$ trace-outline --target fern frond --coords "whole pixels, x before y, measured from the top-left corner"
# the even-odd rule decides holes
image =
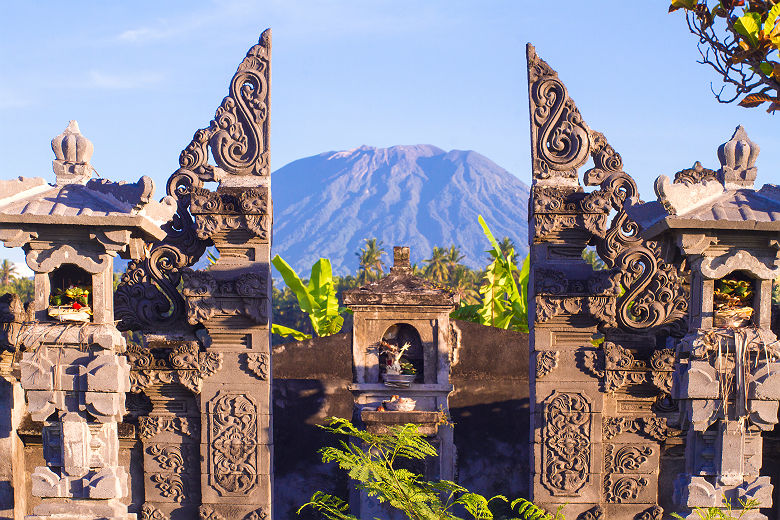
[[[516,513],[519,515],[521,520],[552,520],[553,517],[543,509],[537,506],[532,502],[522,498],[519,498],[512,501],[510,506],[513,512],[517,509]]]

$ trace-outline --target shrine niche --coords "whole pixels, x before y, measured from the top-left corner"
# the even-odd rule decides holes
[[[780,213],[780,193],[775,185],[755,190],[757,148],[741,126],[717,152],[720,168],[712,171],[698,162],[670,177],[661,175],[655,183],[657,201],[643,202],[618,153],[608,143],[604,135],[588,127],[558,76],[528,45],[533,179],[529,228],[531,238],[531,303],[532,395],[534,476],[533,501],[551,510],[565,503],[567,518],[666,518],[674,511],[689,519],[698,518],[696,508],[727,508],[726,500],[739,515],[741,501],[767,512],[773,505],[773,485],[766,469],[767,451],[762,449],[762,438],[778,423],[779,368],[776,338],[770,329],[772,282],[780,273],[777,217]],[[594,272],[580,257],[587,246],[593,246],[606,269]],[[590,157],[594,164],[581,178],[590,191],[582,187],[577,171]],[[755,508],[740,518],[767,518]]]

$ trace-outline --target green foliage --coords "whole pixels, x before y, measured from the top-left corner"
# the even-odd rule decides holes
[[[713,91],[719,101],[725,103],[732,102],[743,96],[738,105],[748,108],[758,107],[764,103],[769,103],[767,111],[772,112],[780,109],[780,0],[751,1],[739,0],[672,0],[669,11],[684,9],[689,30],[698,40],[702,64],[707,64],[723,77],[724,87],[718,92]],[[722,94],[726,86],[733,88],[733,94]]]
[[[581,257],[591,266],[594,271],[605,270],[606,266],[605,264],[599,257],[595,250],[590,248],[587,248],[583,250]]]
[[[492,501],[507,502],[507,498],[499,495],[488,499],[449,480],[431,481],[425,480],[423,476],[403,468],[403,461],[418,461],[437,456],[436,450],[419,432],[415,424],[392,427],[390,435],[376,435],[360,430],[346,419],[330,418],[329,425],[321,427],[333,433],[348,438],[340,441],[338,447],[326,447],[319,450],[323,463],[336,462],[341,469],[345,470],[358,488],[381,503],[400,511],[410,520],[460,520],[459,511],[467,513],[471,519],[488,520],[495,519],[490,507]],[[349,512],[349,505],[341,498],[317,490],[308,502],[299,508],[298,513],[307,507],[319,512],[329,520],[360,520]],[[518,499],[511,502],[512,511],[516,508],[519,517],[511,520],[564,520],[559,511],[554,517],[526,500]]]
[[[521,269],[518,269],[512,259],[515,255],[513,246],[504,252],[480,214],[479,222],[493,249],[488,251],[492,259],[491,264],[486,268],[479,292],[482,296],[482,302],[475,304],[463,304],[450,315],[454,318],[471,321],[499,328],[528,332],[527,299],[528,282],[530,270],[530,257],[526,257]]]
[[[23,278],[11,277],[7,284],[0,285],[0,294],[11,293],[19,295],[22,302],[24,304],[34,299],[34,282],[32,278]]]
[[[719,508],[714,507],[704,508],[696,508],[693,510],[701,520],[740,520],[747,515],[753,510],[758,508],[759,504],[758,500],[754,499],[744,500],[737,498],[740,508],[736,511],[732,509],[731,502],[724,497],[725,508]],[[686,520],[677,513],[672,513],[672,517],[678,520]]]
[[[321,258],[311,267],[311,275],[307,285],[303,282],[296,272],[277,254],[271,262],[281,274],[286,284],[295,295],[302,311],[308,314],[313,331],[319,336],[326,336],[338,333],[342,327],[344,320],[341,314],[347,310],[339,306],[333,279],[330,260]],[[297,339],[307,339],[311,336],[288,327],[274,324],[272,328],[272,332],[284,337],[291,335]]]
[[[363,247],[356,255],[359,259],[359,266],[358,279],[361,285],[380,279],[383,276],[385,264],[381,257],[386,254],[382,241],[378,241],[375,237],[370,239],[365,239],[365,243]]]

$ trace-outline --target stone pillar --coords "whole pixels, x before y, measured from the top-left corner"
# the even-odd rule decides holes
[[[221,357],[223,365],[237,369],[219,371],[203,382],[200,395],[201,433],[201,516],[211,519],[270,518],[273,450],[271,412],[270,299],[270,194],[266,179],[253,179],[267,184],[253,187],[220,186],[215,193],[203,189],[193,190],[191,207],[201,239],[211,239],[219,252],[219,260],[206,271],[184,271],[183,284],[189,322],[202,324],[207,329],[206,353]]]

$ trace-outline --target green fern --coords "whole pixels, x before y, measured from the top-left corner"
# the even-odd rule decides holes
[[[548,512],[529,501],[522,498],[518,498],[511,502],[510,504],[512,511],[518,513],[520,520],[551,520],[559,518],[561,507],[554,517],[548,513]]]
[[[472,520],[494,520],[490,505],[494,499],[509,503],[504,496],[499,495],[488,499],[449,480],[428,481],[421,475],[397,466],[400,460],[421,460],[437,456],[437,451],[418,430],[417,425],[411,424],[390,428],[390,435],[375,435],[359,429],[346,419],[330,418],[328,425],[321,428],[349,439],[340,441],[339,446],[322,448],[319,452],[324,462],[334,462],[351,477],[357,489],[386,506],[399,510],[410,520],[464,520],[453,511],[464,510]],[[318,490],[308,502],[298,509],[299,513],[308,507],[320,512],[327,520],[357,520],[349,511],[349,505],[343,500]],[[532,516],[537,511],[544,512],[526,500],[519,499],[512,502],[512,507],[519,503],[525,515],[521,520],[553,520],[551,516]]]

